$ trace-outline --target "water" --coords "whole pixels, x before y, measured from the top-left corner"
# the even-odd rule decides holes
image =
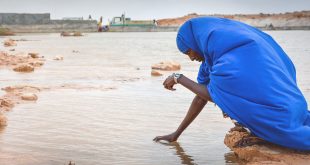
[[[173,92],[166,90],[162,87],[162,81],[172,72],[166,72],[164,77],[150,77],[151,65],[161,61],[170,60],[179,62],[182,66],[181,72],[194,80],[200,63],[189,61],[188,57],[180,54],[175,45],[175,39],[176,33],[96,33],[77,38],[64,38],[56,34],[33,34],[12,37],[18,39],[24,38],[28,40],[19,42],[15,52],[38,52],[47,59],[44,66],[32,73],[26,74],[17,73],[7,69],[0,70],[0,87],[18,84],[26,84],[51,87],[51,90],[40,92],[38,102],[33,103],[17,105],[12,112],[7,113],[8,125],[0,133],[0,164],[16,164],[21,165],[32,164],[49,164],[53,165],[66,164],[71,160],[78,165],[109,164],[172,164],[236,164],[240,163],[233,154],[223,143],[224,136],[233,125],[230,121],[222,118],[221,111],[212,104],[208,104],[194,122],[185,131],[180,137],[177,143],[167,145],[153,142],[152,140],[155,136],[168,134],[175,130],[185,115],[194,95],[183,87],[177,86],[177,90]],[[298,83],[309,103],[310,97],[309,77],[310,69],[310,31],[268,31],[280,44],[292,59],[296,66],[298,79]],[[65,61],[57,61],[51,60],[56,56],[63,56]],[[9,50],[1,45],[1,50]],[[67,88],[58,88],[65,85]],[[1,43],[5,38],[0,38]]]

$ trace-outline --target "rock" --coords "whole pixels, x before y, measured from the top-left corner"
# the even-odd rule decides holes
[[[8,123],[5,122],[7,121],[5,116],[2,116],[2,112],[11,111],[15,104],[26,103],[24,102],[31,101],[36,101],[38,98],[39,97],[35,94],[39,92],[40,92],[41,89],[37,87],[25,85],[18,85],[14,86],[10,86],[3,88],[0,89],[3,90],[7,93],[5,95],[1,96],[0,97],[0,129],[2,125],[3,126],[4,126]]]
[[[12,69],[15,71],[18,72],[33,72],[34,71],[34,67],[28,64],[21,64],[16,67]]]
[[[61,60],[65,59],[61,56],[58,56],[54,57],[54,60]]]
[[[181,69],[181,65],[175,62],[169,61],[165,61],[167,62],[161,62],[157,64],[152,65],[152,67],[150,68],[160,70],[170,71],[174,71],[179,70]]]
[[[8,126],[7,125],[7,119],[1,112],[0,114],[0,127]]]
[[[4,99],[0,99],[0,106],[3,107],[14,107],[14,103],[10,100]]]
[[[83,36],[81,32],[72,32],[74,33],[66,32],[61,32],[61,34],[59,35],[64,36]]]
[[[15,103],[10,99],[9,98],[1,97],[0,98],[0,114],[2,110],[3,111],[9,111],[13,108]]]
[[[25,93],[21,95],[21,99],[23,100],[30,101],[36,101],[38,98],[36,94],[32,93]]]
[[[17,45],[15,41],[12,39],[8,39],[4,41],[4,46],[7,47],[12,46],[16,46]]]
[[[152,76],[162,76],[163,74],[156,70],[152,70],[151,73]]]
[[[39,67],[43,65],[45,63],[42,61],[37,61],[28,63],[30,65],[34,67]]]
[[[27,54],[33,58],[39,58],[39,53],[29,53]]]
[[[72,36],[72,34],[68,32],[61,32],[61,34],[59,35],[64,36]]]
[[[243,147],[235,147],[236,142],[249,135],[249,134],[250,133],[246,132],[233,131],[227,134],[226,135],[224,141],[225,145],[229,147],[240,159],[247,161],[249,165],[259,165],[263,164],[274,165],[282,164],[289,165],[308,165],[310,161],[310,153],[297,151],[286,148],[276,145],[270,143],[266,144],[262,144]]]
[[[74,31],[73,36],[83,36],[81,32],[75,32]]]
[[[71,161],[67,164],[70,165],[75,165],[75,162]]]

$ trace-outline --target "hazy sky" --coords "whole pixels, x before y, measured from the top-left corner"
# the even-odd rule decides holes
[[[52,19],[60,19],[64,17],[82,17],[87,18],[90,13],[93,19],[97,19],[101,16],[103,16],[105,20],[114,16],[120,16],[124,11],[127,17],[131,17],[133,19],[157,19],[162,18],[177,17],[185,15],[189,13],[208,14],[220,13],[221,14],[231,14],[242,13],[246,14],[251,13],[274,13],[295,11],[306,10],[310,10],[310,0],[82,0],[7,0],[0,0],[0,13],[10,13],[14,12],[23,13],[51,13]]]

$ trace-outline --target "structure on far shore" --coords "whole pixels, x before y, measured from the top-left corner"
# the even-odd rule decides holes
[[[53,32],[72,31],[87,32],[96,32],[97,30],[97,21],[95,20],[68,19],[62,20],[51,20],[50,17],[50,13],[38,13],[40,14],[32,13],[0,13],[0,28],[7,28],[11,30],[12,32],[21,33],[30,33],[34,32],[38,33]]]

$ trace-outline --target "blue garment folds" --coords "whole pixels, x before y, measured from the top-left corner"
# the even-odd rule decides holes
[[[296,73],[294,65],[288,56],[276,42],[267,34],[255,28],[237,21],[222,18],[208,17],[193,18],[180,27],[177,37],[177,45],[180,51],[184,53],[190,48],[200,54],[205,59],[201,64],[198,75],[198,83],[206,86],[213,100],[224,112],[244,126],[250,129],[252,133],[270,142],[291,148],[301,150],[310,150],[310,112],[307,108],[307,103],[296,82]]]

